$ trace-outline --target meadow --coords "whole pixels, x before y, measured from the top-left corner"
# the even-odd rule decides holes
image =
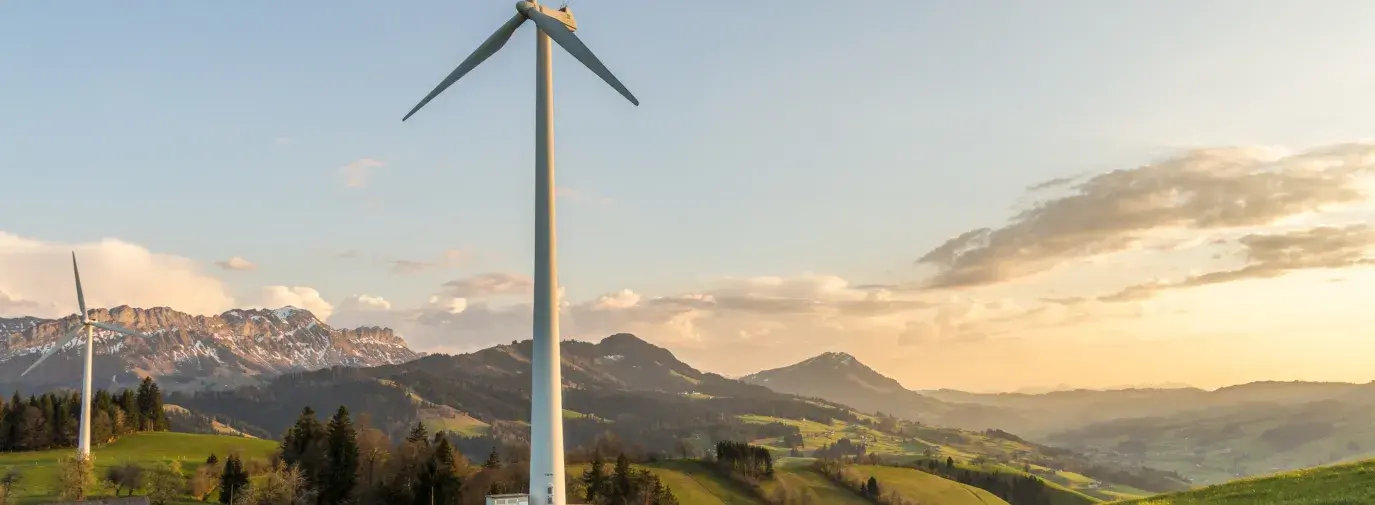
[[[103,476],[107,468],[131,462],[150,467],[163,460],[181,459],[182,468],[188,477],[203,464],[209,455],[214,454],[222,460],[232,452],[239,451],[245,459],[264,459],[277,448],[277,442],[243,437],[162,432],[148,432],[127,435],[110,444],[94,447],[92,451],[97,481]],[[22,472],[22,479],[14,495],[17,504],[26,505],[52,502],[57,494],[58,460],[74,456],[74,449],[66,448],[45,451],[0,453],[0,475],[14,468]],[[113,491],[101,483],[88,489],[90,496],[109,496]]]
[[[1314,468],[1261,477],[1240,480],[1184,492],[1123,502],[1120,505],[1249,505],[1262,503],[1266,505],[1349,505],[1375,503],[1375,460],[1356,463]]]

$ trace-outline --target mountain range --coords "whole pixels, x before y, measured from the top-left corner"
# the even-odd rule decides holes
[[[89,311],[92,320],[111,322],[142,333],[146,338],[128,337],[97,329],[95,335],[94,382],[97,387],[129,387],[145,376],[155,376],[165,389],[230,388],[253,383],[285,373],[339,366],[371,366],[406,362],[421,357],[390,329],[374,327],[338,329],[325,324],[308,311],[288,306],[273,310],[231,310],[215,316],[194,316],[164,307],[144,309],[123,306]],[[0,343],[0,387],[21,388],[27,391],[79,386],[82,339],[78,337],[24,377],[19,375],[72,328],[79,326],[79,317],[75,314],[55,320],[30,317],[0,318],[0,332],[10,335]]]
[[[732,379],[697,369],[677,359],[672,352],[628,334],[614,334],[597,343],[567,341],[562,345],[569,445],[592,443],[614,424],[616,435],[655,450],[673,450],[682,440],[763,439],[781,436],[790,424],[887,426],[885,433],[909,439],[902,447],[959,447],[962,452],[1000,458],[1045,458],[1083,468],[1162,468],[1203,482],[1375,455],[1375,383],[1258,382],[1209,391],[1189,387],[1054,391],[1045,393],[974,393],[952,390],[913,391],[845,353],[826,353],[792,365]],[[399,437],[417,421],[472,438],[472,450],[485,453],[491,443],[519,444],[528,430],[530,341],[515,342],[461,355],[425,355],[409,349],[403,339],[386,328],[333,329],[307,311],[290,307],[271,310],[231,310],[215,316],[193,316],[165,308],[92,310],[92,319],[112,322],[143,332],[146,339],[97,332],[95,365],[98,387],[126,388],[144,376],[153,376],[171,393],[168,403],[213,418],[212,424],[275,439],[308,404],[322,410],[338,405],[371,415],[370,422]],[[79,343],[71,343],[27,376],[17,376],[78,321],[75,315],[59,319],[0,318],[0,330],[12,335],[0,344],[0,388],[34,391],[78,386]],[[1169,489],[1174,478],[1162,473],[1149,480],[1155,490]],[[1026,445],[1009,452],[987,437]],[[907,420],[921,423],[919,428],[902,428]]]

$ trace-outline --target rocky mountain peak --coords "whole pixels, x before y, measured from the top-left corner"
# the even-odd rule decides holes
[[[112,382],[120,384],[153,374],[169,387],[230,387],[287,372],[342,366],[369,366],[400,363],[421,357],[390,329],[377,327],[342,329],[332,328],[307,310],[289,306],[275,309],[233,309],[218,315],[192,315],[166,307],[139,308],[122,306],[89,310],[89,317],[96,321],[109,322],[143,333],[147,338],[127,336],[95,330],[96,376],[112,376]],[[18,374],[79,321],[79,315],[74,314],[58,319],[5,319],[6,327],[22,328],[0,344],[0,382],[42,387],[75,383],[75,379],[64,367],[80,357],[78,340],[70,343],[48,361],[21,379]]]

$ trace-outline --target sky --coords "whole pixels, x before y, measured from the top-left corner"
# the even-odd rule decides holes
[[[790,364],[822,352],[844,351],[913,388],[1003,390],[1054,385],[1089,387],[1182,383],[1213,387],[1256,380],[1368,380],[1374,314],[1360,304],[1374,298],[1375,136],[1375,4],[1361,1],[1223,1],[962,3],[916,2],[572,2],[581,38],[642,102],[635,108],[570,56],[554,49],[562,336],[593,341],[613,332],[632,332],[704,370],[735,376]],[[8,1],[0,7],[0,316],[56,317],[76,312],[67,256],[76,250],[91,305],[167,306],[201,315],[237,307],[302,306],[336,326],[381,325],[395,328],[418,350],[455,353],[529,337],[533,234],[533,27],[525,25],[503,50],[403,124],[403,115],[514,11],[509,2],[234,1],[57,5]]]

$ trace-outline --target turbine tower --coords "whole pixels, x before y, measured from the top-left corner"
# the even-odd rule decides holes
[[[140,333],[111,324],[92,321],[88,316],[75,255],[73,251],[72,258],[78,304],[80,311],[80,325],[70,331],[61,337],[56,345],[51,346],[31,365],[21,375],[25,375],[78,336],[82,330],[85,330],[86,339],[82,388],[82,405],[80,409],[79,435],[77,453],[78,459],[87,459],[90,455],[90,416],[92,396],[93,349],[93,330],[97,328],[130,336],[143,337]]]
[[[404,117],[404,121],[463,76],[500,50],[526,20],[534,21],[536,32],[535,223],[535,275],[533,323],[530,504],[565,505],[561,374],[559,349],[555,215],[552,68],[551,40],[557,43],[636,106],[639,101],[602,63],[573,32],[578,28],[571,12],[566,6],[555,9],[530,1],[521,1],[516,4],[517,13],[487,39]]]

